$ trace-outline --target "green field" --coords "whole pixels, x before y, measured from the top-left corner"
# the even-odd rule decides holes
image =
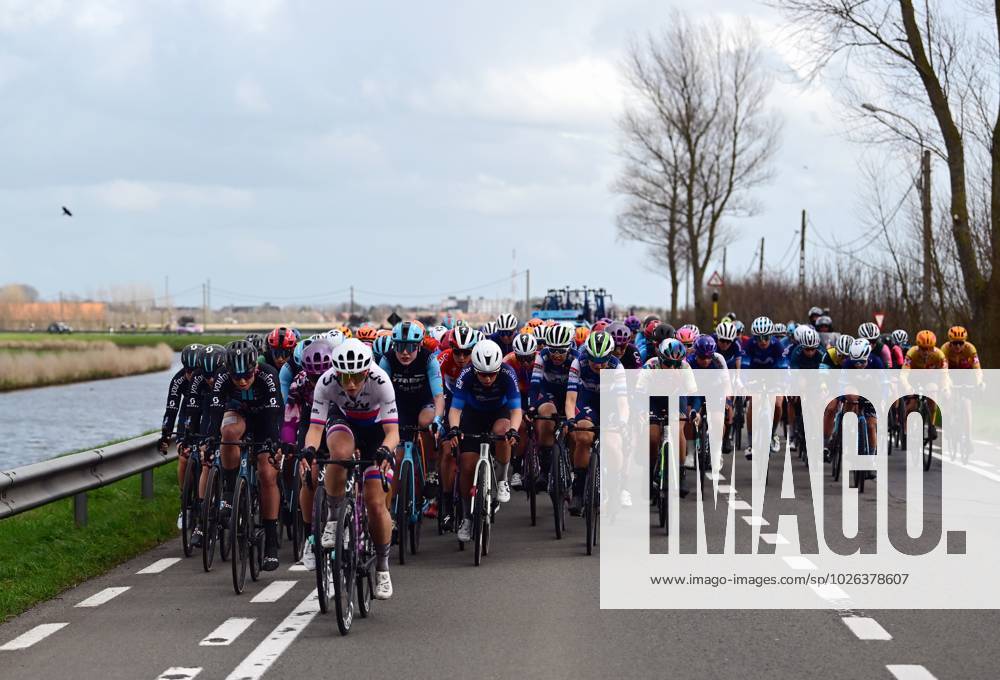
[[[177,534],[175,522],[178,505],[176,462],[154,469],[155,498],[148,500],[141,499],[139,475],[88,493],[89,525],[78,529],[74,523],[72,497],[0,521],[0,616],[0,623],[53,596],[147,550]]]
[[[122,347],[153,346],[161,343],[166,344],[176,351],[191,343],[210,344],[225,344],[239,338],[245,337],[245,334],[227,335],[206,334],[202,335],[156,334],[86,333],[77,333],[61,335],[42,332],[5,332],[0,334],[0,342],[7,341],[43,341],[50,342],[62,340],[95,341],[110,341]]]

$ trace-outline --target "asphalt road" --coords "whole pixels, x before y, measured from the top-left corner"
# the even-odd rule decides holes
[[[280,569],[264,575],[241,596],[234,595],[227,562],[205,575],[197,558],[182,559],[179,540],[165,544],[0,626],[0,679],[77,678],[83,679],[372,677],[376,674],[418,678],[464,677],[625,678],[875,678],[998,678],[1000,648],[994,640],[1000,617],[996,611],[860,611],[832,605],[824,609],[784,611],[603,611],[599,608],[597,556],[584,556],[582,520],[573,519],[563,541],[555,541],[545,503],[538,527],[530,527],[522,494],[500,512],[491,554],[475,569],[470,551],[459,552],[452,536],[438,537],[429,522],[420,554],[392,570],[395,594],[389,602],[376,602],[372,617],[356,620],[349,637],[339,636],[333,616],[316,613],[313,573],[289,569],[287,543]],[[740,455],[734,486],[744,483],[750,470]],[[942,575],[941,587],[959,586]],[[270,601],[252,601],[265,591]]]

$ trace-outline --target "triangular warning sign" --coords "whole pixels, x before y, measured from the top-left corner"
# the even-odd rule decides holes
[[[879,328],[881,330],[883,326],[883,322],[885,317],[885,314],[881,312],[874,313],[874,319],[876,324]]]
[[[707,284],[710,287],[714,287],[718,288],[723,286],[723,281],[718,271],[713,271],[713,272],[708,281]]]

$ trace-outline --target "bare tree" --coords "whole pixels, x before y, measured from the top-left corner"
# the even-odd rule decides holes
[[[860,94],[865,89],[889,105],[865,105],[876,128],[870,140],[909,144],[930,150],[948,164],[947,238],[937,239],[938,255],[932,259],[936,289],[959,299],[978,335],[996,351],[1000,351],[1000,296],[989,294],[999,281],[1000,263],[1000,0],[939,4],[927,0],[918,8],[912,0],[773,0],[791,20],[809,55],[809,65],[815,75],[835,61],[845,82],[848,103],[855,106],[865,101]],[[954,280],[947,281],[949,271],[959,274]],[[943,249],[940,240],[950,241]]]
[[[631,46],[624,69],[634,98],[619,123],[623,138],[622,155],[626,163],[613,189],[627,197],[618,221],[619,237],[649,245],[655,262],[665,262],[671,286],[671,314],[676,315],[680,271],[690,262],[695,314],[700,323],[708,318],[703,281],[714,253],[729,240],[725,218],[753,215],[757,210],[750,190],[770,179],[770,163],[778,144],[781,122],[765,105],[772,84],[762,63],[759,41],[747,22],[729,30],[716,21],[697,23],[676,11],[669,26],[658,34],[651,33]]]

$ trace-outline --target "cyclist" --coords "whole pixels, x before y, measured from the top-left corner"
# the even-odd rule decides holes
[[[845,357],[847,357],[854,338],[846,334],[842,334],[837,337],[836,342],[830,345],[822,357],[821,368],[827,370],[831,368],[835,368],[840,367]]]
[[[304,351],[301,357],[302,370],[295,376],[285,403],[284,422],[281,432],[281,440],[286,451],[296,447],[303,450],[309,426],[314,394],[319,378],[332,367],[332,357],[335,349],[331,342],[324,337],[310,344]],[[307,483],[304,476],[307,469],[311,471],[311,480],[319,480],[318,467],[303,459],[294,473],[303,477],[303,482],[300,486],[299,505],[309,546],[313,545],[312,523],[312,511],[314,495],[314,487]],[[303,551],[302,564],[309,570],[315,569],[315,555],[310,547]],[[321,441],[319,450],[325,452],[327,447],[325,441]]]
[[[161,435],[158,445],[159,451],[166,453],[170,439],[174,431],[175,421],[178,428],[178,442],[185,431],[186,424],[183,415],[178,421],[178,416],[188,400],[193,381],[198,372],[203,346],[199,344],[192,344],[185,347],[181,353],[181,367],[170,380],[165,411],[161,426]],[[189,452],[186,448],[182,452],[179,447],[178,454],[178,484],[182,487]],[[178,514],[177,527],[182,529],[182,513]]]
[[[390,352],[392,344],[392,338],[391,334],[379,336],[372,344],[373,359],[376,363],[380,363],[382,358]]]
[[[361,341],[353,338],[345,341],[335,349],[331,358],[332,367],[321,376],[314,393],[309,429],[306,435],[304,455],[308,461],[314,456],[324,435],[331,458],[335,460],[351,460],[358,449],[362,459],[370,459],[376,462],[364,470],[364,501],[367,509],[369,526],[377,557],[375,593],[376,599],[389,599],[393,593],[389,567],[389,558],[392,524],[381,479],[392,480],[393,452],[399,444],[398,416],[393,386],[386,372],[373,363],[371,349]],[[344,501],[347,470],[334,464],[325,471],[324,487],[330,498],[329,516],[316,519],[325,522],[321,543],[324,548],[335,547],[338,512]]]
[[[266,363],[266,356],[268,349],[266,338],[265,336],[257,333],[249,333],[245,339],[253,345],[257,349],[258,355],[258,363]]]
[[[287,401],[290,386],[294,379],[302,370],[302,353],[305,348],[313,342],[322,336],[313,335],[307,338],[300,339],[297,343],[291,357],[281,368],[279,372],[279,382],[283,399]]]
[[[265,450],[259,452],[256,461],[260,491],[260,505],[265,537],[263,569],[271,572],[279,566],[277,544],[277,519],[280,499],[277,484],[277,470],[270,458],[277,452],[273,445],[279,442],[283,408],[277,372],[269,364],[259,364],[257,349],[245,340],[236,340],[227,346],[226,369],[215,381],[211,397],[210,410],[212,418],[209,433],[213,436],[220,436],[223,442],[242,440],[246,435],[256,443],[265,445]],[[230,511],[240,464],[240,448],[236,445],[222,444],[220,449],[223,483],[223,518]]]
[[[514,372],[518,382],[518,388],[521,395],[521,405],[522,411],[527,410],[529,403],[529,394],[530,384],[535,358],[537,354],[537,341],[532,333],[523,333],[514,338],[512,345],[512,351],[504,357],[503,362]],[[523,419],[519,433],[521,439],[514,451],[514,471],[511,476],[511,488],[518,489],[522,486],[519,466],[527,443],[526,431],[527,419]]]
[[[905,355],[910,346],[907,332],[902,329],[897,329],[887,336],[886,344],[889,345],[892,356],[892,365],[896,368],[902,368],[905,359]]]
[[[613,392],[616,396],[618,421],[627,422],[628,409],[625,370],[617,358],[613,355],[614,341],[608,332],[599,331],[590,334],[582,351],[573,361],[569,370],[565,404],[565,414],[574,414],[570,422],[574,424],[574,430],[569,436],[573,452],[572,461],[574,472],[571,504],[569,510],[571,515],[579,516],[583,506],[583,494],[594,436],[591,430],[600,423],[600,373],[605,370],[613,371]],[[612,470],[621,469],[621,434],[605,432],[602,449],[606,454],[605,461]]]
[[[882,341],[881,332],[877,324],[873,322],[867,322],[861,324],[858,329],[858,333],[857,337],[868,341],[872,347],[872,355],[878,357],[882,365],[878,368],[893,368],[891,349]]]
[[[936,336],[931,330],[922,330],[916,334],[916,344],[906,352],[900,378],[904,387],[909,392],[908,372],[912,369],[939,369],[944,373],[943,380],[947,386],[949,362],[943,351],[938,349]],[[918,409],[918,401],[915,397],[906,400],[906,410],[907,414]],[[929,428],[929,439],[933,441],[936,437],[936,427],[932,419]],[[937,406],[932,399],[928,399],[929,413],[934,414]]]
[[[282,326],[276,328],[269,333],[266,339],[266,343],[267,349],[265,357],[267,363],[273,367],[276,371],[280,371],[284,364],[290,359],[298,341],[294,331],[286,327]]]
[[[530,415],[536,412],[541,416],[566,415],[563,411],[570,367],[577,356],[576,349],[571,347],[574,343],[574,331],[572,326],[567,324],[552,325],[546,334],[546,347],[537,354],[533,368],[529,391]],[[554,422],[549,420],[539,420],[535,424],[542,473],[538,481],[539,486],[543,485],[550,460],[551,450],[555,443]]]
[[[454,446],[460,446],[460,479],[471,481],[479,455],[479,444],[470,439],[461,439],[462,433],[475,434],[491,433],[505,436],[505,440],[497,441],[494,449],[497,462],[497,498],[502,504],[510,501],[510,488],[507,478],[511,453],[511,444],[519,440],[518,430],[522,419],[521,399],[518,391],[517,378],[513,371],[503,364],[503,355],[498,344],[490,340],[483,340],[474,346],[471,358],[472,366],[464,369],[457,380],[448,417],[450,428],[448,436]],[[462,483],[461,488],[464,516],[458,531],[458,539],[463,542],[471,540],[471,483]]]
[[[968,339],[968,332],[964,326],[952,326],[948,331],[948,341],[941,349],[947,361],[949,369],[976,369],[976,384],[982,383],[982,371],[978,354],[976,347]]]
[[[578,348],[582,347],[586,342],[591,332],[588,327],[582,325],[575,328],[574,338],[575,346]]]
[[[512,351],[512,343],[514,338],[518,332],[518,321],[517,317],[509,313],[503,313],[498,316],[496,320],[496,331],[488,337],[500,346],[502,351],[506,354]]]
[[[451,331],[451,347],[438,355],[445,392],[445,413],[449,412],[457,378],[471,363],[472,348],[482,339],[482,334],[460,320]],[[440,482],[445,490],[453,489],[456,468],[451,441],[446,438],[441,440],[441,450],[439,458]],[[450,529],[454,513],[452,493],[444,493],[444,526]]]
[[[735,371],[734,378],[738,379],[739,373],[742,363],[746,359],[742,349],[742,345],[739,341],[739,333],[737,327],[732,321],[725,320],[716,326],[715,335],[716,350],[724,359],[728,370]],[[733,446],[731,426],[734,413],[734,407],[733,398],[727,401],[727,416],[723,435],[721,451],[725,454],[733,452]]]
[[[367,323],[365,323],[360,327],[355,335],[355,337],[370,347],[371,347],[377,337],[377,329],[373,326]]]
[[[765,316],[759,316],[752,322],[751,327],[752,339],[745,343],[743,350],[747,356],[742,366],[752,369],[762,368],[767,369],[788,368],[787,353],[784,347],[779,343],[772,341],[773,329],[773,323],[771,319]],[[781,418],[783,402],[782,398],[776,398],[775,407],[771,431],[771,452],[777,453],[780,449],[780,442],[776,429]],[[753,409],[748,409],[746,414],[748,431],[752,432],[752,419]],[[745,454],[747,460],[752,459],[752,446],[748,445]]]
[[[437,483],[434,435],[444,427],[445,402],[440,363],[422,344],[425,339],[424,330],[412,322],[402,321],[393,327],[392,348],[380,361],[379,365],[390,378],[395,392],[399,427],[430,427],[433,431],[420,434],[421,444],[420,451],[428,458],[422,461],[426,481],[431,488]],[[400,446],[396,453],[396,466],[400,466],[404,453]],[[420,499],[424,488],[414,488],[414,498]],[[393,488],[394,493],[398,484],[397,479]]]
[[[655,356],[646,361],[643,367],[646,370],[682,370],[686,393],[691,394],[697,389],[692,368],[685,360],[687,353],[682,343],[675,338],[667,338],[659,345]],[[680,470],[678,479],[679,487],[679,495],[683,498],[689,493],[686,478],[686,459],[687,439],[693,439],[695,435],[693,427],[689,419],[690,406],[688,397],[682,396],[678,398],[679,419],[683,433],[679,439],[678,456]],[[658,423],[651,422],[649,426],[650,430],[649,452],[650,458],[650,474],[652,474],[659,451],[659,446],[663,436],[663,427]],[[668,418],[669,396],[650,396],[649,401],[651,415],[661,418]],[[638,379],[640,388],[648,387],[649,381],[644,371]]]

